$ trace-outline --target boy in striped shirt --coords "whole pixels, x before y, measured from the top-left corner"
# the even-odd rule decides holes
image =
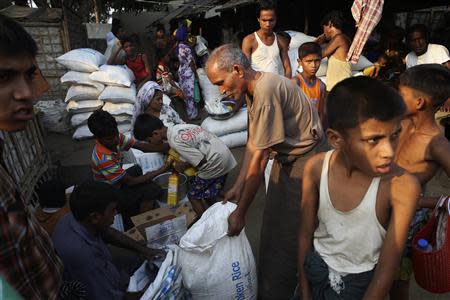
[[[136,141],[133,137],[126,136],[118,132],[117,123],[113,116],[107,112],[100,109],[94,112],[88,119],[88,126],[96,139],[96,144],[93,150],[91,162],[91,166],[94,181],[105,182],[112,185],[118,189],[119,197],[118,211],[122,214],[125,229],[133,226],[130,217],[153,208],[155,200],[160,196],[161,189],[157,184],[153,183],[152,179],[168,170],[168,164],[157,170],[143,174],[141,168],[137,165],[125,170],[123,169],[122,158],[122,152],[127,151],[131,148],[135,148],[145,152],[154,152],[152,151],[164,152],[168,150],[168,145],[164,144],[155,146],[148,143]]]

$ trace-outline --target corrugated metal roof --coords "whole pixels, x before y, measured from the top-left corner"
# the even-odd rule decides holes
[[[56,23],[62,20],[62,9],[54,8],[35,8],[25,7],[14,5],[12,5],[4,9],[0,10],[0,14],[7,16],[11,18],[19,21]]]
[[[256,0],[229,0],[231,1],[226,1],[226,2],[222,7],[217,9],[218,12],[236,8],[242,6],[253,4],[257,2]]]

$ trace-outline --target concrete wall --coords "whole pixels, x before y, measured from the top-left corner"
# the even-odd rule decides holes
[[[61,23],[49,24],[36,23],[36,24],[28,23],[30,24],[24,23],[24,27],[36,41],[38,48],[38,54],[36,58],[38,64],[43,74],[47,79],[50,85],[50,90],[42,96],[39,100],[47,100],[64,99],[65,95],[67,91],[67,87],[60,85],[60,78],[67,70],[53,59],[61,55],[66,51],[63,39],[63,29]]]

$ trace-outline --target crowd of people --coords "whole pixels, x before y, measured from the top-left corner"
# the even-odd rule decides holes
[[[64,185],[55,179],[37,187],[40,205],[35,211],[26,205],[6,166],[0,162],[0,282],[25,299],[139,299],[143,292],[126,292],[129,278],[145,259],[152,261],[164,256],[164,251],[149,248],[110,226],[118,211],[122,216],[125,229],[133,227],[131,217],[157,207],[163,190],[152,179],[171,170],[191,177],[187,196],[198,217],[218,200],[235,202],[237,207],[228,218],[228,236],[240,235],[245,225],[246,214],[264,178],[264,173],[270,161],[272,165],[266,193],[261,232],[258,268],[258,298],[263,299],[384,299],[408,299],[413,236],[424,223],[439,199],[424,196],[425,185],[442,169],[450,177],[450,143],[443,129],[449,119],[450,95],[450,56],[445,46],[429,43],[426,26],[417,24],[407,29],[405,39],[411,50],[404,58],[404,66],[400,68],[390,49],[383,49],[361,76],[352,77],[351,63],[347,59],[353,40],[343,32],[343,15],[335,10],[322,19],[323,33],[315,41],[304,43],[298,49],[298,70],[294,73],[288,55],[290,37],[285,33],[276,33],[277,11],[274,1],[260,1],[257,13],[259,29],[243,38],[241,47],[227,43],[207,53],[196,53],[195,46],[200,40],[191,34],[191,21],[182,19],[173,35],[167,37],[163,27],[158,27],[155,42],[155,63],[144,53],[138,52],[135,40],[125,35],[117,23],[107,38],[115,43],[107,64],[125,64],[133,71],[138,91],[130,136],[119,133],[116,120],[106,111],[96,109],[88,119],[88,127],[96,139],[91,158],[91,178],[78,184],[67,200]],[[11,132],[24,130],[33,116],[33,101],[49,88],[36,63],[37,44],[20,24],[0,14],[0,130]],[[218,87],[221,94],[241,105],[245,103],[248,113],[248,138],[238,176],[229,190],[223,191],[227,176],[238,164],[231,151],[218,137],[196,124],[201,109],[196,98],[196,67],[204,67],[210,82]],[[168,160],[158,169],[144,174],[138,165],[125,169],[123,163],[124,152],[132,148],[147,152],[158,152],[171,155],[174,159]],[[107,244],[127,249],[136,255],[115,262]],[[325,56],[328,61],[325,83],[316,75]],[[394,80],[387,68],[394,68],[399,80]],[[162,100],[168,96],[172,100],[170,106]]]

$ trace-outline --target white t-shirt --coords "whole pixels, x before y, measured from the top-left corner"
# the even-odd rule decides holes
[[[406,67],[409,68],[417,65],[435,63],[442,64],[450,60],[449,52],[448,49],[444,46],[436,44],[428,44],[427,51],[422,55],[418,56],[413,52],[408,53],[406,57]]]
[[[228,147],[216,136],[197,125],[189,124],[180,124],[172,127],[168,128],[167,137],[170,147],[177,151],[183,160],[196,167],[198,171],[197,176],[203,179],[213,179],[224,175],[230,172],[237,164],[235,159]],[[199,167],[196,166],[205,158],[206,162]]]

